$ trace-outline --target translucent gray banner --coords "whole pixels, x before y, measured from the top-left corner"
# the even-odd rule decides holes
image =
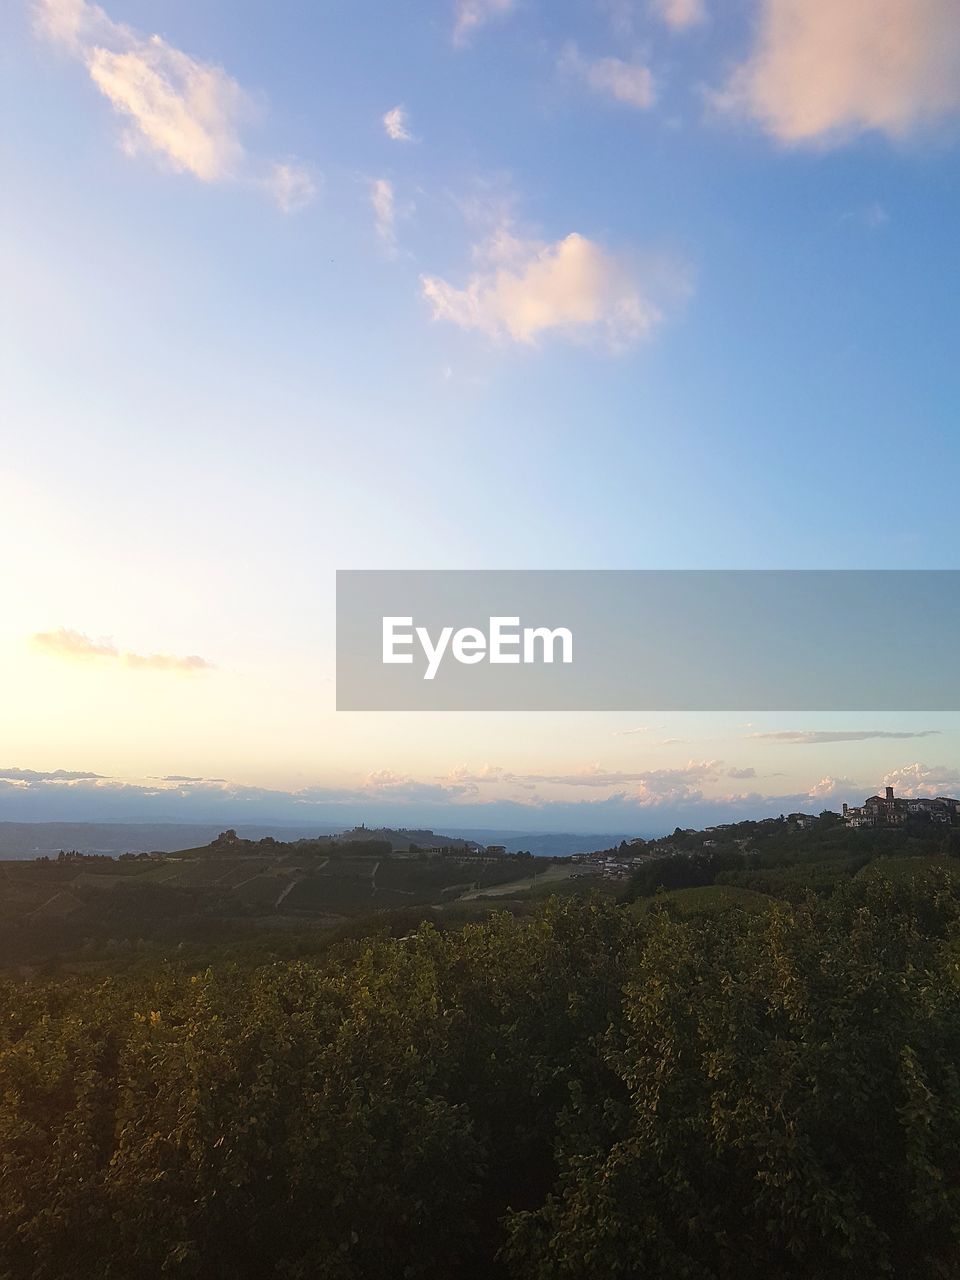
[[[340,571],[337,576],[337,705],[339,710],[520,711],[569,710],[698,711],[955,711],[960,709],[960,570],[924,571]]]

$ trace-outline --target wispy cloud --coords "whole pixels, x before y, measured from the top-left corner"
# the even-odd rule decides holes
[[[213,669],[213,665],[205,659],[196,655],[180,656],[158,653],[144,655],[120,649],[109,640],[94,640],[83,633],[65,628],[50,632],[36,633],[30,638],[33,647],[47,656],[65,660],[96,661],[102,660],[111,661],[130,668],[185,673],[190,673]]]
[[[752,767],[745,767],[741,768],[735,767],[731,767],[726,771],[726,776],[732,779],[741,780],[752,779],[756,777],[756,770]]]
[[[551,244],[517,237],[507,225],[474,249],[475,269],[462,288],[436,276],[421,276],[423,295],[432,307],[434,318],[499,339],[531,345],[547,334],[582,340],[596,335],[618,349],[650,336],[665,319],[660,302],[653,295],[665,285],[680,290],[686,282],[666,263],[651,264],[645,274],[583,235],[574,232]]]
[[[290,214],[298,212],[310,205],[316,199],[319,188],[316,176],[310,168],[295,161],[287,161],[271,165],[263,184],[282,212]]]
[[[867,204],[855,209],[849,210],[842,215],[841,221],[845,223],[853,223],[870,230],[877,230],[887,225],[890,221],[890,216],[886,208],[878,201],[872,201]]]
[[[577,76],[595,93],[608,97],[621,104],[641,109],[651,108],[655,100],[655,89],[653,76],[649,68],[641,62],[628,62],[616,57],[587,58],[582,55],[575,43],[569,42],[565,47],[559,61],[560,70]]]
[[[940,731],[935,730],[913,731],[896,731],[863,730],[859,731],[785,731],[750,734],[749,738],[795,745],[808,745],[851,742],[859,742],[876,739],[899,740],[922,738],[938,735]]]
[[[515,0],[458,0],[456,7],[454,34],[454,44],[462,46],[469,42],[475,31],[492,20],[505,16],[515,7]]]
[[[193,58],[158,35],[145,36],[124,23],[114,22],[100,6],[81,0],[35,0],[36,30],[83,64],[94,84],[128,125],[120,143],[129,155],[148,153],[176,171],[189,173],[203,182],[248,182],[268,189],[285,212],[301,208],[314,196],[315,184],[307,168],[295,161],[261,163],[251,159],[242,140],[242,129],[256,114],[251,97],[222,67]]]
[[[382,118],[383,127],[388,137],[394,141],[407,142],[415,141],[410,125],[409,115],[405,107],[401,104],[394,107],[387,111]]]
[[[392,182],[384,177],[370,181],[370,196],[373,209],[376,231],[381,241],[391,254],[396,252],[396,236],[395,231],[396,209],[395,192]]]
[[[719,106],[749,114],[770,134],[784,143],[836,142],[870,129],[898,138],[960,110],[960,28],[956,0],[762,0],[754,48],[717,100]]]

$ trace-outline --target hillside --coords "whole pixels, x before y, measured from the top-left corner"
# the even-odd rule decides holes
[[[411,835],[438,840],[433,832],[361,831],[282,843],[270,836],[251,841],[230,830],[211,842],[169,854],[108,856],[68,853],[49,859],[0,861],[0,964],[35,963],[80,954],[99,957],[125,950],[189,946],[207,950],[226,944],[252,944],[280,935],[310,948],[324,941],[319,935],[347,927],[403,929],[425,917],[472,916],[485,911],[486,895],[495,891],[500,907],[526,900],[546,877],[556,889],[576,874],[576,867],[521,855],[487,857],[462,842],[452,841],[445,854],[410,853]]]

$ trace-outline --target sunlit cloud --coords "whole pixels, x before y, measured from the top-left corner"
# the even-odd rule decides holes
[[[126,24],[113,21],[100,6],[81,0],[36,0],[35,9],[37,31],[83,64],[94,84],[128,125],[120,140],[123,150],[130,155],[149,154],[175,171],[188,173],[204,182],[249,182],[267,188],[284,211],[299,209],[311,200],[316,189],[305,167],[296,162],[262,164],[250,159],[241,136],[243,127],[257,114],[249,94],[221,67],[195,59],[156,35],[144,36]]]
[[[509,782],[515,780],[515,775],[501,767],[488,764],[485,764],[476,769],[472,769],[467,766],[461,766],[451,771],[442,781],[461,783],[484,783]]]
[[[453,42],[459,46],[465,45],[477,30],[492,20],[503,17],[515,7],[515,0],[457,0]]]
[[[408,112],[403,105],[398,105],[386,112],[382,118],[384,129],[388,137],[394,141],[407,142],[415,141],[414,136],[411,130]]]
[[[915,762],[909,765],[888,772],[882,780],[882,786],[893,786],[897,792],[905,796],[922,797],[932,797],[948,794],[956,794],[960,789],[960,769],[944,765],[929,766]]]
[[[495,338],[532,346],[545,334],[580,340],[598,336],[613,348],[622,348],[652,335],[665,318],[659,301],[654,301],[654,292],[666,285],[682,288],[681,276],[664,269],[666,264],[651,265],[646,274],[585,236],[575,232],[551,244],[516,237],[507,225],[474,249],[475,269],[461,288],[438,276],[421,276],[422,291],[436,318]]]
[[[198,655],[179,656],[157,653],[144,655],[120,649],[109,640],[94,640],[83,633],[65,628],[35,634],[30,638],[33,648],[46,656],[69,661],[108,661],[133,669],[188,673],[214,669],[212,664]]]
[[[810,799],[824,800],[846,795],[856,790],[858,786],[857,782],[848,778],[825,776],[810,788],[808,794]]]
[[[429,800],[458,801],[476,799],[477,789],[473,782],[422,782],[403,773],[394,773],[388,769],[379,769],[373,773],[369,773],[360,789],[362,793],[382,799],[386,797],[406,803],[413,800]]]
[[[784,143],[836,142],[870,129],[897,138],[934,123],[960,110],[960,20],[955,0],[762,0],[753,50],[716,99],[719,106],[751,115],[768,133]]]
[[[653,76],[649,68],[642,63],[625,61],[616,57],[587,58],[582,55],[575,43],[571,42],[566,45],[559,62],[560,69],[574,75],[584,82],[592,91],[602,96],[608,97],[621,104],[641,109],[651,108],[656,98]]]
[[[685,30],[704,21],[706,14],[705,0],[651,0],[651,8],[656,15],[671,28],[678,31]]]

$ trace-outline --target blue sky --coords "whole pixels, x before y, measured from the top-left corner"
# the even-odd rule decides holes
[[[359,806],[489,825],[565,826],[619,808],[611,829],[653,829],[684,807],[757,808],[787,796],[856,800],[889,777],[905,788],[960,789],[960,728],[955,717],[768,717],[754,730],[725,717],[681,717],[650,734],[626,734],[639,717],[345,716],[331,707],[333,573],[338,568],[957,567],[957,257],[960,34],[953,0],[634,0],[441,0],[404,6],[47,1],[7,6],[1,19],[4,199],[1,211],[3,414],[0,658],[6,683],[0,765],[36,773],[93,772],[102,779],[5,779],[0,816],[74,807],[90,817],[152,806],[157,777],[228,780],[160,786],[162,806],[238,803],[244,787],[269,793],[257,815],[304,804]],[[929,734],[786,743],[755,732]]]

